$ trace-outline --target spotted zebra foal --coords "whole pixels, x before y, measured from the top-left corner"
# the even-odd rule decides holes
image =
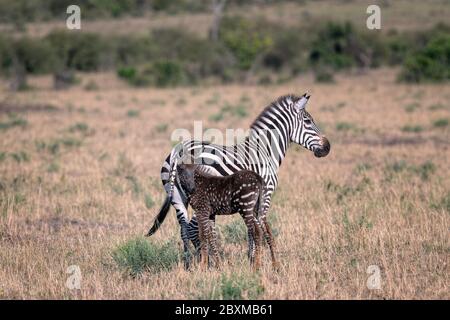
[[[250,262],[256,270],[260,267],[260,260],[263,231],[258,221],[258,217],[263,205],[263,199],[264,181],[259,175],[251,171],[244,170],[228,176],[222,177],[210,175],[202,171],[200,166],[193,164],[179,164],[177,168],[180,183],[182,187],[190,196],[190,203],[196,214],[199,225],[200,253],[201,264],[204,269],[208,264],[208,246],[210,250],[216,266],[220,266],[219,253],[217,249],[216,237],[213,224],[216,215],[226,215],[238,213],[242,216],[247,227],[249,239],[249,254]]]

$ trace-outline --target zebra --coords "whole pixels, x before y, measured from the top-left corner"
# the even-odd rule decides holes
[[[180,185],[190,196],[190,203],[195,212],[199,225],[200,250],[201,266],[204,269],[208,264],[208,246],[211,251],[216,267],[220,268],[220,259],[216,243],[216,235],[210,221],[216,215],[225,215],[238,213],[242,216],[247,227],[249,238],[255,239],[255,248],[249,247],[252,243],[249,241],[248,255],[252,266],[257,271],[260,266],[260,259],[263,231],[258,219],[259,214],[262,209],[262,205],[264,186],[264,180],[259,175],[252,171],[242,170],[227,176],[214,176],[201,171],[201,166],[194,164],[181,164],[177,166],[177,173],[179,177]]]
[[[208,172],[220,176],[225,176],[241,170],[248,170],[256,172],[264,179],[265,187],[263,208],[260,219],[264,234],[269,234],[273,240],[271,229],[267,222],[266,215],[270,206],[272,195],[278,184],[278,171],[292,141],[312,151],[315,157],[326,157],[330,151],[330,144],[327,138],[321,134],[312,117],[304,108],[311,97],[305,93],[302,97],[291,94],[280,97],[268,105],[251,124],[248,136],[241,142],[232,146],[224,146],[202,141],[190,140],[182,142],[175,146],[165,160],[161,169],[161,179],[167,194],[166,198],[147,235],[150,236],[155,233],[163,222],[171,205],[175,208],[183,245],[185,269],[189,269],[190,261],[189,240],[193,243],[196,249],[199,249],[198,226],[195,214],[189,222],[187,211],[189,203],[189,195],[180,187],[178,178],[176,174],[176,163],[186,154],[190,154],[195,159],[195,163],[203,165]],[[275,243],[266,237],[270,250],[273,263]]]

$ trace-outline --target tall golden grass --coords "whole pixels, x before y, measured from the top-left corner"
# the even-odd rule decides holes
[[[277,299],[449,299],[449,189],[449,125],[434,125],[437,119],[450,119],[450,90],[448,85],[400,85],[395,82],[395,72],[381,69],[362,76],[337,77],[337,84],[317,84],[307,77],[285,84],[267,87],[249,86],[223,86],[200,88],[156,89],[129,89],[106,75],[91,76],[77,87],[61,92],[47,89],[48,79],[42,78],[30,82],[41,89],[18,93],[0,92],[0,138],[0,299],[130,299],[190,299],[223,297],[223,279],[237,275],[257,281],[242,287],[242,298]],[[205,128],[246,128],[263,107],[279,96],[290,92],[300,94],[305,91],[312,93],[308,109],[332,143],[330,156],[320,159],[298,146],[291,146],[280,172],[280,182],[269,214],[277,231],[277,248],[282,268],[278,274],[272,270],[267,249],[263,268],[259,274],[252,275],[246,256],[246,242],[228,242],[223,232],[227,225],[243,223],[238,216],[218,217],[217,224],[222,233],[221,242],[225,262],[222,269],[203,272],[196,267],[190,272],[184,271],[181,261],[170,270],[142,273],[134,278],[116,263],[111,254],[121,245],[146,233],[165,196],[159,178],[161,164],[171,148],[170,133],[177,128],[193,129],[193,120],[202,120]],[[146,240],[153,244],[173,240],[182,254],[178,225],[172,208],[169,216],[156,235]],[[244,106],[248,116],[227,114],[219,121],[210,116],[218,113],[225,103]],[[66,287],[69,265],[79,265],[82,277],[79,291]],[[380,267],[381,289],[367,289],[370,265]],[[84,82],[97,80],[98,90],[84,90]],[[251,293],[253,284],[262,290]],[[13,108],[15,115],[5,112]],[[53,107],[30,108],[37,105]],[[406,125],[418,129],[406,130]]]

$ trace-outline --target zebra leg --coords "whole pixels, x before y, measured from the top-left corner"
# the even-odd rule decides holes
[[[244,212],[240,215],[243,215],[245,224],[246,224],[249,240],[248,238],[248,243],[249,247],[248,252],[250,263],[256,269],[255,253],[257,245],[255,245],[256,233],[254,219],[254,217],[251,211],[249,212]]]
[[[193,243],[195,250],[195,256],[199,257],[200,247],[199,230],[197,216],[198,215],[194,214],[189,223],[188,228],[188,232],[190,241]]]
[[[209,231],[207,235],[208,236],[208,240],[209,248],[211,252],[211,255],[214,261],[215,267],[219,269],[220,267],[220,259],[219,252],[217,248],[217,239],[214,225],[213,224],[215,220],[214,218],[209,218],[211,219],[207,220],[208,226],[208,231]]]
[[[262,229],[259,223],[256,223],[257,219],[253,219],[253,223],[255,232],[254,231],[255,237],[255,259],[254,270],[256,271],[260,269],[261,263],[261,253],[263,241],[262,239],[263,233]]]
[[[179,190],[179,186],[177,185],[176,180],[171,182],[171,175],[173,172],[170,164],[171,156],[170,154],[165,160],[161,169],[161,179],[165,190],[168,195],[173,191],[171,199],[171,205],[175,208],[176,212],[177,219],[180,226],[180,232],[181,238],[183,242],[183,253],[184,266],[187,271],[190,266],[189,236],[188,227],[188,216],[187,211],[188,201],[186,197],[182,196]]]
[[[272,233],[271,228],[267,221],[266,216],[265,216],[261,218],[262,222],[262,225],[263,233],[265,237],[266,241],[269,246],[271,257],[273,268],[278,271],[280,267],[280,266],[276,258],[275,251],[275,240]]]
[[[199,229],[197,217],[194,213],[188,226],[189,240],[193,243],[195,250],[195,256],[197,257],[197,261],[199,261],[200,257],[200,250]],[[209,225],[211,229],[214,239],[217,239],[217,235],[215,225],[215,216],[214,216],[210,218]],[[217,245],[217,240],[216,243]]]
[[[248,258],[251,263],[253,263],[253,259],[255,250],[253,237],[253,233],[248,229],[247,228],[248,242]],[[245,214],[244,212],[240,212],[240,214],[244,220],[244,224],[245,223],[247,227],[247,224]]]
[[[190,259],[191,259],[189,247],[189,239],[188,220],[187,207],[188,203],[183,201],[177,188],[175,187],[173,196],[172,200],[172,204],[176,210],[176,214],[178,222],[180,226],[180,232],[181,238],[183,242],[183,253],[184,266],[187,271],[190,267]]]
[[[207,214],[202,212],[201,214],[199,211],[198,223],[199,221],[199,226],[198,230],[199,230],[200,252],[200,266],[202,270],[206,270],[208,267],[208,251],[210,236],[209,237],[210,232],[208,224],[208,219]]]

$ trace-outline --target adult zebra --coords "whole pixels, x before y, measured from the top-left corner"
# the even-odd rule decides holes
[[[190,239],[198,249],[198,227],[195,215],[189,223],[187,209],[189,202],[189,197],[180,186],[177,179],[176,168],[177,162],[189,153],[194,160],[196,164],[204,165],[204,169],[210,173],[223,176],[232,174],[237,171],[245,169],[258,173],[264,180],[266,184],[265,188],[263,213],[259,218],[265,234],[271,235],[270,227],[265,218],[270,205],[272,195],[278,184],[278,171],[291,142],[301,145],[313,152],[316,157],[324,157],[330,152],[330,143],[320,132],[312,117],[305,109],[306,104],[310,96],[306,94],[300,97],[293,95],[282,96],[265,108],[251,125],[249,134],[244,141],[233,146],[224,146],[193,140],[183,142],[174,147],[162,166],[161,173],[161,179],[167,193],[167,197],[147,235],[149,236],[155,233],[164,220],[171,204],[175,207],[179,224],[181,228],[181,236],[183,243],[185,268],[189,268],[190,257],[189,246]],[[272,257],[274,261],[274,244],[267,238]],[[248,244],[252,243],[251,236]]]

